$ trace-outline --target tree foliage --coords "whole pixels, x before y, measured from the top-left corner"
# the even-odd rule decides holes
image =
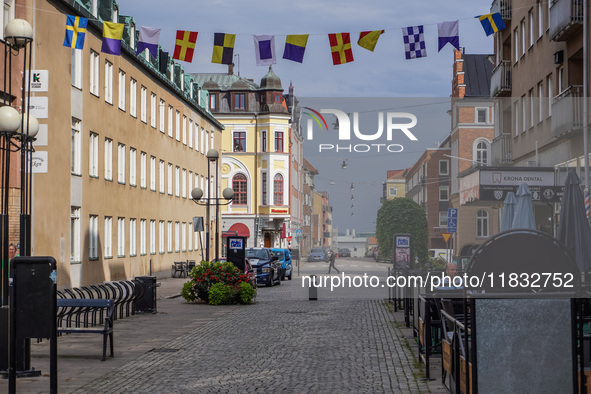
[[[428,261],[428,225],[425,211],[419,204],[408,198],[395,198],[390,200],[386,200],[378,211],[376,225],[376,234],[381,256],[387,256],[390,260],[394,252],[393,238],[394,234],[411,234],[411,262],[414,262],[417,257],[420,262]]]

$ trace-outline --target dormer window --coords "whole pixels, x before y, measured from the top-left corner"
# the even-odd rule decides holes
[[[274,99],[275,103],[280,103],[282,102],[282,98],[280,93],[275,93],[274,95]]]
[[[234,103],[234,109],[237,110],[244,110],[245,108],[245,93],[237,93],[233,95]]]

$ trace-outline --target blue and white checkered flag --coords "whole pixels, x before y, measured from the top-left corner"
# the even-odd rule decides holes
[[[426,46],[424,36],[424,28],[422,24],[418,26],[413,26],[402,28],[406,59],[409,59],[425,57],[427,56],[426,51]]]

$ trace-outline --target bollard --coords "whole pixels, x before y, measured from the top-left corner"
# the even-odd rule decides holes
[[[388,290],[388,301],[391,302],[392,300],[392,294],[391,296],[392,291],[390,290],[392,290],[390,286],[387,286]],[[388,271],[387,280],[389,279],[391,274],[390,269],[390,267],[388,267]]]
[[[309,300],[317,300],[317,299],[318,287],[317,289],[315,278],[316,280],[316,275],[310,275],[311,280],[309,288]]]

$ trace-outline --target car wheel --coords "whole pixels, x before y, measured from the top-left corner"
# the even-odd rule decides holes
[[[291,271],[288,277],[288,280],[292,280],[293,271]]]
[[[284,281],[286,277],[286,275],[284,270],[282,270],[281,275],[281,280]]]

